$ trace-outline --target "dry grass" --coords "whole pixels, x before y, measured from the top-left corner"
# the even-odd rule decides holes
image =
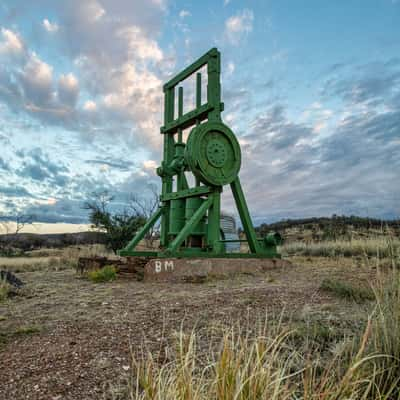
[[[336,346],[329,359],[317,348],[300,349],[291,340],[293,333],[279,320],[277,324],[265,323],[261,329],[254,330],[250,326],[246,332],[234,327],[225,330],[219,342],[211,344],[207,350],[200,349],[201,337],[194,331],[187,335],[182,330],[178,335],[175,348],[168,348],[160,361],[160,355],[145,354],[140,360],[134,357],[132,363],[132,375],[129,390],[129,398],[139,400],[163,400],[182,399],[186,400],[225,399],[251,400],[262,399],[280,400],[287,399],[321,400],[340,399],[398,399],[400,395],[399,387],[400,375],[400,339],[398,334],[400,327],[400,279],[398,272],[375,289],[377,308],[371,315],[365,328],[351,340],[345,337],[341,346]]]
[[[1,279],[0,280],[0,302],[5,300],[8,298],[10,290],[10,286],[5,280]]]
[[[306,243],[302,242],[296,242],[285,244],[282,248],[282,252],[289,255],[319,256],[330,257],[348,257],[357,256],[366,257],[389,258],[400,259],[400,241],[398,238],[384,237],[379,237],[373,238],[348,240],[344,240],[317,242]]]
[[[341,297],[358,302],[362,302],[368,300],[374,300],[375,296],[373,290],[369,287],[351,284],[335,279],[325,278],[321,284],[320,288],[325,291],[333,293],[338,296]]]
[[[0,269],[5,269],[15,273],[24,272],[28,272],[44,270],[49,271],[57,271],[65,269],[75,268],[79,257],[88,257],[96,255],[110,255],[103,245],[89,245],[87,246],[73,246],[62,249],[42,249],[29,252],[26,257],[0,257]]]
[[[176,399],[189,400],[222,399],[255,400],[260,399],[275,400],[294,399],[313,400],[366,399],[381,400],[400,400],[400,277],[397,248],[394,252],[393,242],[387,243],[377,251],[386,250],[385,256],[390,257],[393,269],[384,273],[379,271],[377,282],[371,290],[335,280],[324,280],[321,288],[344,298],[358,301],[373,300],[367,323],[352,337],[338,336],[329,350],[331,332],[323,326],[309,326],[305,332],[303,327],[289,331],[291,324],[282,324],[282,317],[274,324],[265,323],[263,329],[255,329],[252,325],[243,331],[234,327],[226,328],[217,344],[211,344],[208,349],[200,348],[201,336],[194,331],[188,335],[181,331],[176,342],[176,348],[171,347],[164,349],[164,356],[147,353],[139,360],[133,356],[131,380],[127,397],[137,400],[163,400]],[[315,336],[326,336],[321,347],[316,346]],[[338,250],[334,245],[328,244],[326,248]],[[378,242],[372,240],[368,245],[377,246]]]

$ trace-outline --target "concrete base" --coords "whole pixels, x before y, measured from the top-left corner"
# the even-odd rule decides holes
[[[201,282],[206,280],[211,277],[225,277],[230,275],[250,273],[261,273],[273,269],[286,267],[291,265],[290,261],[279,259],[272,259],[250,258],[241,259],[211,258],[192,258],[194,259],[184,258],[180,259],[176,258],[158,258],[150,260],[145,266],[144,271],[144,281],[174,282]]]

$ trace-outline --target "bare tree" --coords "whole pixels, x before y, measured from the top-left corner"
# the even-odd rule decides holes
[[[158,208],[160,202],[158,193],[157,188],[154,184],[149,187],[149,195],[145,196],[131,195],[130,197],[129,208],[135,213],[144,216],[146,220],[149,220]],[[148,247],[153,247],[154,240],[157,238],[156,232],[157,232],[159,228],[159,224],[155,224],[149,231],[145,237],[146,245]]]
[[[18,214],[14,216],[16,224],[15,233],[16,234],[17,234],[27,225],[29,225],[33,223],[35,216],[30,214]]]

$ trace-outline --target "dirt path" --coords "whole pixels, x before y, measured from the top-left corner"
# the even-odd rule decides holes
[[[370,279],[374,272],[357,269],[345,261],[313,260],[311,264],[304,259],[298,259],[293,267],[259,276],[243,276],[200,284],[151,284],[122,279],[106,284],[94,284],[76,276],[73,270],[54,272],[29,272],[19,275],[27,284],[27,293],[0,304],[0,337],[4,342],[0,350],[0,400],[37,399],[101,399],[111,383],[114,387],[129,373],[130,357],[130,343],[135,353],[143,348],[144,338],[148,349],[160,349],[171,335],[180,328],[183,320],[185,329],[208,327],[228,323],[235,320],[264,315],[266,309],[278,312],[284,308],[293,314],[326,313],[335,314],[339,318],[348,318],[352,313],[348,310],[357,306],[319,291],[320,282],[327,277],[339,277],[344,280]]]

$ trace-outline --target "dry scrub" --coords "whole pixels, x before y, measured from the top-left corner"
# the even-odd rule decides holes
[[[300,350],[293,339],[293,333],[287,325],[282,324],[282,318],[276,323],[268,321],[254,332],[250,326],[244,331],[236,327],[226,329],[219,342],[213,342],[205,352],[199,349],[200,337],[195,331],[187,335],[182,331],[177,335],[176,348],[164,348],[164,354],[145,354],[140,360],[133,358],[133,373],[129,389],[129,398],[147,400],[183,399],[187,400],[224,399],[252,400],[261,399],[355,399],[398,399],[400,395],[399,387],[400,371],[400,277],[398,272],[393,272],[389,278],[382,278],[378,286],[374,288],[376,305],[365,327],[353,339],[344,338],[342,345],[331,349],[329,358],[322,350],[311,345],[306,349]]]
[[[286,244],[282,247],[283,253],[290,255],[319,256],[326,257],[352,257],[352,256],[385,258],[400,259],[400,241],[398,238],[384,237],[379,237],[375,238],[345,240],[314,242],[307,243],[303,242],[294,242]]]

